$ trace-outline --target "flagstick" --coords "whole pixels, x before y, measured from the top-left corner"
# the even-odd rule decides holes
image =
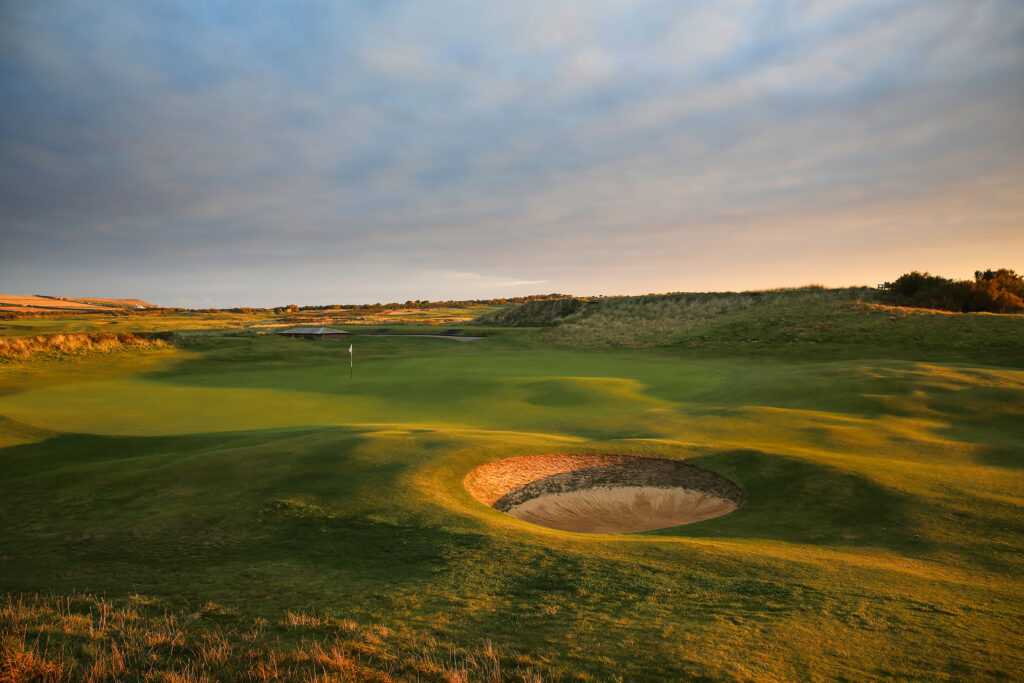
[[[350,381],[353,377],[354,357],[353,350],[353,346],[354,345],[350,344],[349,353],[350,351]]]

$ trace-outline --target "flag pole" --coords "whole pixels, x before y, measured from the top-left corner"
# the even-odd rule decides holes
[[[353,377],[354,357],[353,350],[353,346],[351,343],[349,348],[350,358],[350,381]]]

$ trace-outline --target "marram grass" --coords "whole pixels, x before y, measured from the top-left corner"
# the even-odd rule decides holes
[[[0,338],[0,361],[24,360],[34,355],[70,355],[92,353],[108,353],[128,349],[166,348],[169,344],[170,335],[159,336],[151,334],[143,335],[125,332],[126,333],[56,333],[22,337]]]

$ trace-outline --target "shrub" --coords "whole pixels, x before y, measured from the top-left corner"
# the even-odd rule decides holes
[[[1005,312],[1024,309],[1024,277],[1008,269],[976,271],[975,280],[972,286],[973,300],[973,305],[979,307],[974,310],[990,310],[994,312]]]
[[[960,312],[985,312],[1004,313],[1024,309],[1024,278],[1008,268],[996,270],[976,271],[974,280],[954,280],[915,271],[900,276],[893,284],[891,289],[914,305]]]

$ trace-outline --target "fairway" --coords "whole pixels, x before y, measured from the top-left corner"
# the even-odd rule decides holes
[[[355,378],[349,379],[347,345],[259,336],[198,336],[173,348],[13,363],[2,368],[0,586],[12,596],[97,594],[117,607],[142,599],[162,610],[208,613],[195,628],[251,630],[283,652],[349,637],[348,652],[370,670],[402,678],[442,679],[459,666],[484,678],[473,655],[492,646],[506,678],[658,679],[675,678],[997,678],[1019,672],[1022,606],[1024,371],[1013,367],[873,358],[835,360],[714,353],[673,348],[580,350],[553,345],[531,330],[504,329],[469,345],[433,338],[357,337]],[[740,507],[722,517],[643,533],[601,534],[560,531],[513,518],[474,497],[463,482],[476,468],[507,458],[543,454],[646,456],[687,462],[723,476],[743,491]],[[16,632],[26,617],[9,606],[4,627]],[[90,615],[96,606],[82,598],[67,609]]]

